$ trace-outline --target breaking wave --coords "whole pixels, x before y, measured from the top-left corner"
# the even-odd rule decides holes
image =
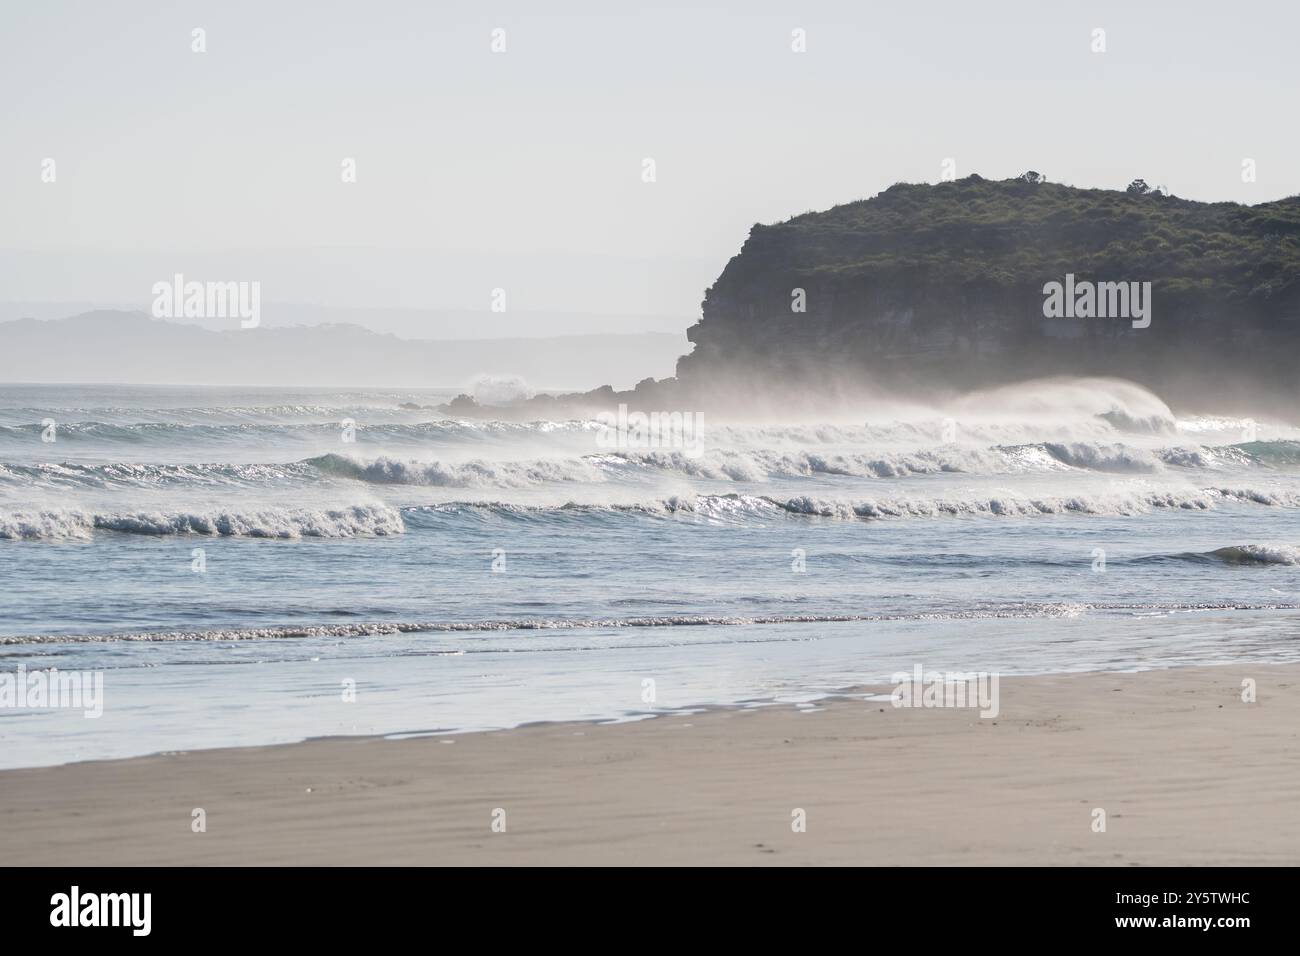
[[[1208,556],[1228,564],[1300,565],[1300,548],[1286,545],[1268,544],[1247,544],[1221,548],[1208,553]]]
[[[1146,603],[1105,602],[995,603],[958,609],[869,614],[677,615],[608,618],[532,618],[454,621],[381,621],[340,624],[305,624],[258,627],[94,633],[0,635],[0,646],[57,643],[110,643],[225,642],[317,638],[359,638],[428,633],[476,633],[515,631],[606,630],[684,627],[736,627],[799,624],[817,624],[1034,619],[1071,619],[1093,614],[1128,616],[1201,611],[1295,610],[1300,604],[1220,602],[1168,602]],[[472,647],[447,652],[457,654],[476,653]],[[495,649],[486,647],[482,652],[495,653]]]
[[[478,460],[458,464],[437,462],[406,461],[385,457],[366,461],[336,454],[326,454],[304,462],[326,474],[379,484],[398,484],[466,488],[491,487],[512,488],[549,482],[600,481],[605,477],[592,463],[579,459],[545,459],[528,462],[490,462]]]
[[[722,521],[771,520],[784,516],[860,520],[924,518],[1030,518],[1057,515],[1123,516],[1145,514],[1160,509],[1207,511],[1225,503],[1293,508],[1300,507],[1300,494],[1244,488],[1210,488],[1181,491],[1140,490],[1091,494],[1043,495],[886,496],[845,500],[807,496],[777,496],[742,494],[684,494],[638,501],[602,503],[525,504],[493,500],[464,500],[406,507],[400,510],[379,504],[332,508],[252,508],[248,509],[87,511],[75,509],[36,509],[0,513],[0,540],[89,539],[96,531],[143,535],[193,535],[283,539],[382,536],[404,533],[408,521],[468,514],[537,518],[554,517],[566,520],[633,514],[664,517],[683,516]]]
[[[738,494],[687,494],[640,502],[599,504],[571,502],[556,506],[521,504],[493,501],[458,501],[407,509],[410,514],[450,514],[468,511],[480,511],[509,516],[526,516],[640,513],[655,515],[690,515],[720,519],[771,518],[787,515],[841,519],[887,519],[963,517],[1036,517],[1067,514],[1121,516],[1144,514],[1160,509],[1208,511],[1222,504],[1247,504],[1295,508],[1300,507],[1300,494],[1242,489],[1212,488],[1186,491],[1140,491],[1061,496],[973,495],[962,497],[884,497],[849,501],[806,496],[784,497]]]
[[[400,513],[384,506],[368,505],[333,509],[273,509],[242,511],[178,512],[145,511],[114,513],[90,513],[74,510],[49,510],[0,514],[0,539],[26,540],[88,539],[97,531],[156,536],[192,534],[210,536],[286,539],[312,538],[337,538],[401,534],[406,530]]]
[[[230,421],[172,422],[56,421],[57,440],[77,445],[98,443],[110,445],[191,446],[204,442],[219,446],[258,444],[269,445],[337,440],[346,419],[354,423],[358,442],[406,444],[429,443],[453,445],[516,437],[545,436],[567,433],[580,435],[597,431],[602,427],[594,421],[580,421],[519,423],[446,419],[418,422],[405,422],[346,415],[331,421],[306,422]],[[0,441],[40,445],[45,426],[37,421],[14,424],[0,424]]]
[[[1027,517],[1070,514],[1120,516],[1142,514],[1158,509],[1206,510],[1214,508],[1216,500],[1228,497],[1209,491],[1168,492],[1160,491],[1137,491],[1129,493],[1087,494],[1056,496],[1022,496],[1010,495],[923,499],[885,498],[855,502],[830,501],[804,496],[773,502],[779,507],[791,513],[824,517],[878,519],[920,517]]]
[[[755,482],[816,477],[891,478],[939,474],[996,475],[1082,471],[1128,474],[1157,474],[1171,468],[1207,470],[1284,462],[1293,442],[1277,442],[1251,446],[1179,447],[1150,450],[1118,444],[1086,443],[1036,443],[979,448],[945,447],[912,451],[865,452],[758,449],[711,449],[697,454],[683,450],[614,451],[582,456],[513,461],[475,459],[461,462],[404,459],[387,456],[370,458],[332,453],[282,464],[196,463],[160,464],[125,462],[89,463],[0,463],[0,485],[61,488],[276,486],[340,479],[376,484],[466,488],[519,488],[548,483],[599,482],[640,473],[663,473],[696,479]]]
[[[55,463],[13,464],[0,463],[0,485],[79,488],[98,488],[180,486],[217,487],[228,486],[266,486],[313,479],[315,473],[307,463],[273,464],[159,464],[116,462],[101,464]]]
[[[813,477],[896,478],[950,473],[987,476],[1082,471],[1141,475],[1161,473],[1170,468],[1206,470],[1257,465],[1258,457],[1236,446],[1145,448],[1120,444],[1045,442],[980,448],[951,446],[911,451],[815,451],[796,449],[619,450],[579,457],[520,461],[471,461],[459,463],[402,460],[389,457],[366,459],[329,453],[303,462],[328,475],[374,483],[424,485],[466,488],[517,487],[553,482],[598,482],[614,476],[636,472],[660,472],[689,478],[753,483]]]
[[[949,450],[869,453],[819,453],[806,451],[752,450],[712,450],[698,454],[675,450],[653,451],[620,451],[595,459],[607,464],[624,464],[705,479],[757,482],[778,478],[822,476],[844,476],[874,478],[893,478],[947,472],[980,473],[1001,473],[1016,467],[1009,458],[996,450],[954,449]]]

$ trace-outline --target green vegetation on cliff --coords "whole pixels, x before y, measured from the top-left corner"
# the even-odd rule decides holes
[[[1030,174],[998,183],[975,176],[935,185],[897,185],[872,198],[754,228],[704,297],[702,321],[687,331],[695,350],[677,362],[678,380],[693,389],[717,389],[762,382],[814,390],[847,381],[925,392],[936,387],[970,388],[1042,375],[1114,375],[1182,395],[1195,395],[1210,380],[1295,396],[1300,390],[1295,358],[1300,352],[1300,196],[1252,206],[1188,201],[1150,189],[1139,179],[1126,191],[1073,188]],[[1084,282],[1149,284],[1154,320],[1139,328],[1124,320],[1044,313],[1044,286],[1069,276]]]
[[[936,185],[897,184],[874,198],[792,218],[781,224],[755,226],[741,256],[721,276],[715,289],[725,291],[754,273],[777,267],[787,275],[812,279],[891,281],[907,274],[929,282],[968,285],[1035,286],[1069,272],[1082,276],[1136,280],[1159,279],[1164,292],[1216,291],[1227,297],[1271,298],[1300,284],[1300,196],[1254,206],[1189,201],[1154,192],[1083,189],[1025,179],[991,181],[975,176]]]

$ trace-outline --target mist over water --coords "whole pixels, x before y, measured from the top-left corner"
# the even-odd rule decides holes
[[[675,448],[668,435],[618,445],[598,420],[449,419],[432,411],[450,392],[3,386],[0,390],[0,572],[7,587],[0,650],[7,666],[107,669],[110,706],[93,729],[58,711],[0,721],[8,765],[340,733],[388,733],[501,726],[547,718],[625,718],[651,711],[638,697],[643,676],[676,688],[657,708],[802,698],[877,680],[920,660],[927,666],[1019,673],[1295,658],[1300,534],[1300,431],[1287,421],[1179,413],[1139,386],[1100,379],[1028,383],[928,403],[860,397],[827,414],[727,418],[705,411],[695,446]],[[332,705],[344,678],[369,687],[347,719]],[[488,388],[518,396],[519,382],[485,382]],[[190,714],[174,733],[158,713]]]

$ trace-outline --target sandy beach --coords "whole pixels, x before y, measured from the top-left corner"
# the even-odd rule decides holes
[[[982,720],[974,710],[893,708],[889,702],[840,697],[811,712],[786,706],[665,716],[624,725],[553,724],[443,738],[339,738],[272,747],[208,751],[0,772],[0,836],[10,865],[207,864],[753,864],[1015,865],[1294,864],[1300,861],[1300,665],[1176,669],[1142,673],[1003,678],[1000,716]],[[1242,702],[1242,679],[1256,681],[1257,702]],[[192,832],[195,808],[204,810],[207,832]],[[1098,808],[1106,812],[1106,832],[1093,832]],[[807,830],[791,827],[799,809]]]

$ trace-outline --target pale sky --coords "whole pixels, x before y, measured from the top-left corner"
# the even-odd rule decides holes
[[[511,309],[695,316],[704,290],[738,249],[752,225],[873,195],[896,181],[937,181],[949,156],[960,174],[1002,178],[1035,168],[1054,181],[1119,189],[1138,175],[1188,198],[1255,203],[1300,192],[1295,54],[1300,8],[1295,2],[812,2],[653,5],[613,2],[343,2],[46,0],[4,4],[0,23],[0,300],[148,302],[151,283],[179,271],[197,279],[262,280],[265,300],[338,306],[486,309],[493,287],[506,288]],[[340,182],[345,157],[357,160],[357,183]],[[206,30],[206,53],[191,52],[193,28]],[[791,52],[794,29],[806,30],[807,53]],[[1091,52],[1093,29],[1105,29],[1106,53]],[[1256,160],[1257,182],[1241,181],[1244,158]],[[657,182],[642,182],[643,159],[655,159]],[[506,53],[490,52],[496,28],[505,29]],[[45,158],[55,159],[56,182],[40,181]]]

